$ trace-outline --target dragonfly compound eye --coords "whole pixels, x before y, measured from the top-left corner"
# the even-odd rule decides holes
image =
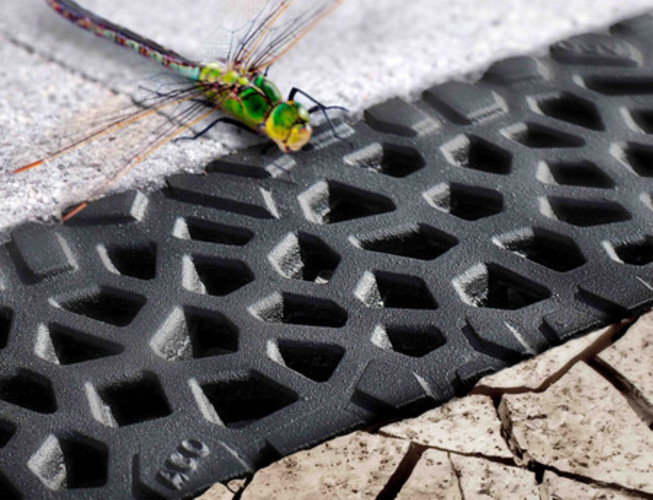
[[[310,140],[312,135],[312,128],[310,124],[296,124],[292,129],[290,135],[285,143],[287,150],[294,151],[298,151],[302,149]]]
[[[312,133],[312,129],[308,121],[308,114],[303,106],[292,102],[285,102],[275,105],[267,118],[265,126],[266,134],[279,145],[282,150],[287,151],[298,151],[310,140]]]

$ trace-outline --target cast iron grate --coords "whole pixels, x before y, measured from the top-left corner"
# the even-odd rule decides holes
[[[436,405],[468,390],[478,378],[621,317],[641,311],[653,304],[653,81],[651,75],[653,15],[615,25],[609,33],[585,35],[554,45],[548,58],[519,57],[495,63],[478,83],[451,82],[426,90],[421,101],[410,104],[396,98],[367,110],[364,123],[338,126],[354,145],[332,139],[330,130],[320,129],[311,148],[290,157],[255,149],[210,163],[204,176],[176,175],[163,190],[149,194],[126,192],[94,203],[65,225],[20,227],[0,252],[0,497],[188,498],[216,481],[249,474],[269,461],[358,426]]]

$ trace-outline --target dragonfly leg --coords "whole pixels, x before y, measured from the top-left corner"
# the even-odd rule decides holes
[[[318,112],[334,110],[338,110],[346,112],[349,112],[349,109],[341,106],[326,106],[322,107],[317,105],[308,110],[310,115],[311,114]]]
[[[217,119],[212,122],[206,127],[193,135],[185,137],[180,137],[173,140],[176,143],[181,141],[192,140],[196,140],[208,133],[210,130],[220,123],[226,123],[234,126],[240,129],[256,135],[254,131],[242,123],[236,120],[229,117],[222,117]]]
[[[333,122],[326,111],[336,109],[347,111],[346,108],[338,106],[326,106],[304,91],[293,86],[289,94],[288,100],[293,100],[296,95],[300,94],[304,96],[315,104],[315,105],[308,113],[321,112],[325,118],[331,129],[335,138],[347,143],[354,149],[354,144],[346,138],[339,135]]]

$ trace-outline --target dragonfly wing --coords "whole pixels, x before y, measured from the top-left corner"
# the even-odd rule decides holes
[[[240,11],[240,17],[249,16],[249,21],[232,24],[231,38],[226,60],[233,65],[242,67],[253,72],[259,72],[271,65],[286,53],[305,35],[345,0],[251,0],[245,3],[240,0],[240,7],[234,5],[233,10]]]
[[[60,140],[59,146],[45,157],[19,168],[15,172],[21,172],[40,166],[47,169],[55,164],[70,167],[92,168],[98,181],[84,189],[84,199],[94,199],[107,191],[132,168],[169,141],[179,136],[218,110],[205,98],[200,86],[185,87],[152,96],[139,104],[128,105],[112,113],[106,113],[99,118],[93,117],[86,120],[80,118],[75,126],[77,130],[64,136],[50,137],[48,141]]]

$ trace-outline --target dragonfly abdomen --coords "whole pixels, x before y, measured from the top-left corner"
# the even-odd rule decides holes
[[[198,66],[175,52],[169,50],[156,43],[129,30],[113,23],[85,9],[72,0],[46,0],[50,7],[66,19],[97,36],[105,38],[119,45],[129,48],[135,52],[152,60],[163,66],[168,68],[185,77],[194,80],[198,80],[200,70]]]

